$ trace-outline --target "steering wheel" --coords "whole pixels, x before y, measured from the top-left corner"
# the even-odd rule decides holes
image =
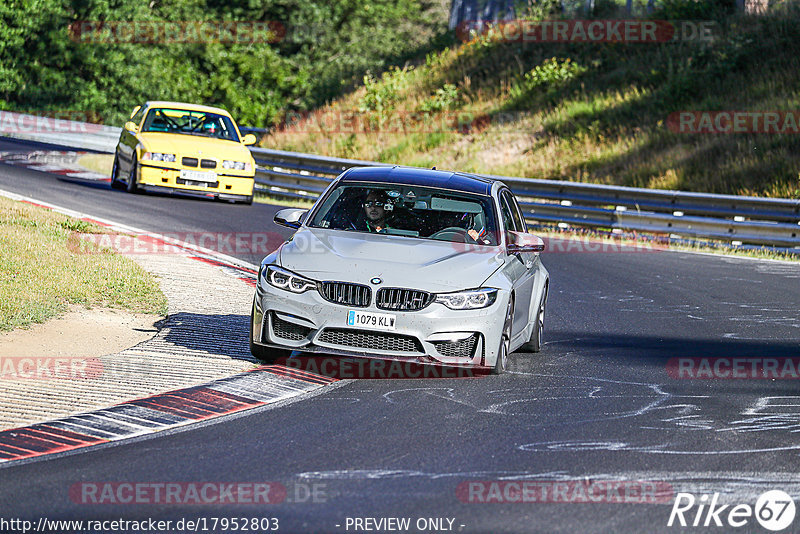
[[[459,227],[448,227],[434,233],[429,237],[432,239],[439,239],[449,241],[463,242],[467,243],[468,231]]]

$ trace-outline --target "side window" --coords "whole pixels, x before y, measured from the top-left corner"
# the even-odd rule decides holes
[[[146,110],[145,109],[143,105],[130,120],[136,124],[137,126],[141,126],[141,122]]]
[[[503,228],[505,232],[512,231],[516,230],[514,218],[513,211],[508,202],[507,195],[503,193],[500,197],[500,202],[502,222]]]
[[[507,193],[503,196],[507,196],[515,223],[517,231],[525,233],[527,232],[527,227],[521,210],[513,194]]]

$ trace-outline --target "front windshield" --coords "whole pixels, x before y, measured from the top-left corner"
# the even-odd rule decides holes
[[[377,233],[454,242],[474,243],[493,246],[498,244],[496,220],[490,197],[428,187],[391,184],[350,184],[341,184],[329,193],[309,223],[311,227],[370,233]]]
[[[148,111],[141,132],[162,132],[209,137],[239,142],[239,138],[234,127],[233,121],[227,116],[214,113],[166,108],[154,108]]]

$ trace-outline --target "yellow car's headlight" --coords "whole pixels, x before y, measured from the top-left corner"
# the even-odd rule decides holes
[[[222,168],[228,169],[248,171],[248,172],[252,170],[252,165],[248,162],[243,162],[231,160],[224,160],[222,164]]]
[[[176,162],[176,155],[174,154],[153,152],[145,152],[142,157],[142,160],[172,162]]]

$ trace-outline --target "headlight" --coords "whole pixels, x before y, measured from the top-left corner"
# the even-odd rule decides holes
[[[273,265],[271,265],[262,270],[262,275],[268,284],[278,288],[296,293],[302,293],[310,289],[315,289],[317,285],[315,281],[309,279],[292,272]]]
[[[223,160],[222,167],[226,169],[230,169],[248,171],[248,172],[252,170],[252,165],[248,162],[244,162],[229,160]]]
[[[498,290],[494,288],[483,288],[477,289],[437,295],[435,302],[443,304],[451,309],[457,310],[478,309],[487,307],[493,304],[496,300]]]
[[[176,162],[176,155],[174,154],[153,152],[145,152],[142,157],[142,160],[158,161],[169,162]]]

